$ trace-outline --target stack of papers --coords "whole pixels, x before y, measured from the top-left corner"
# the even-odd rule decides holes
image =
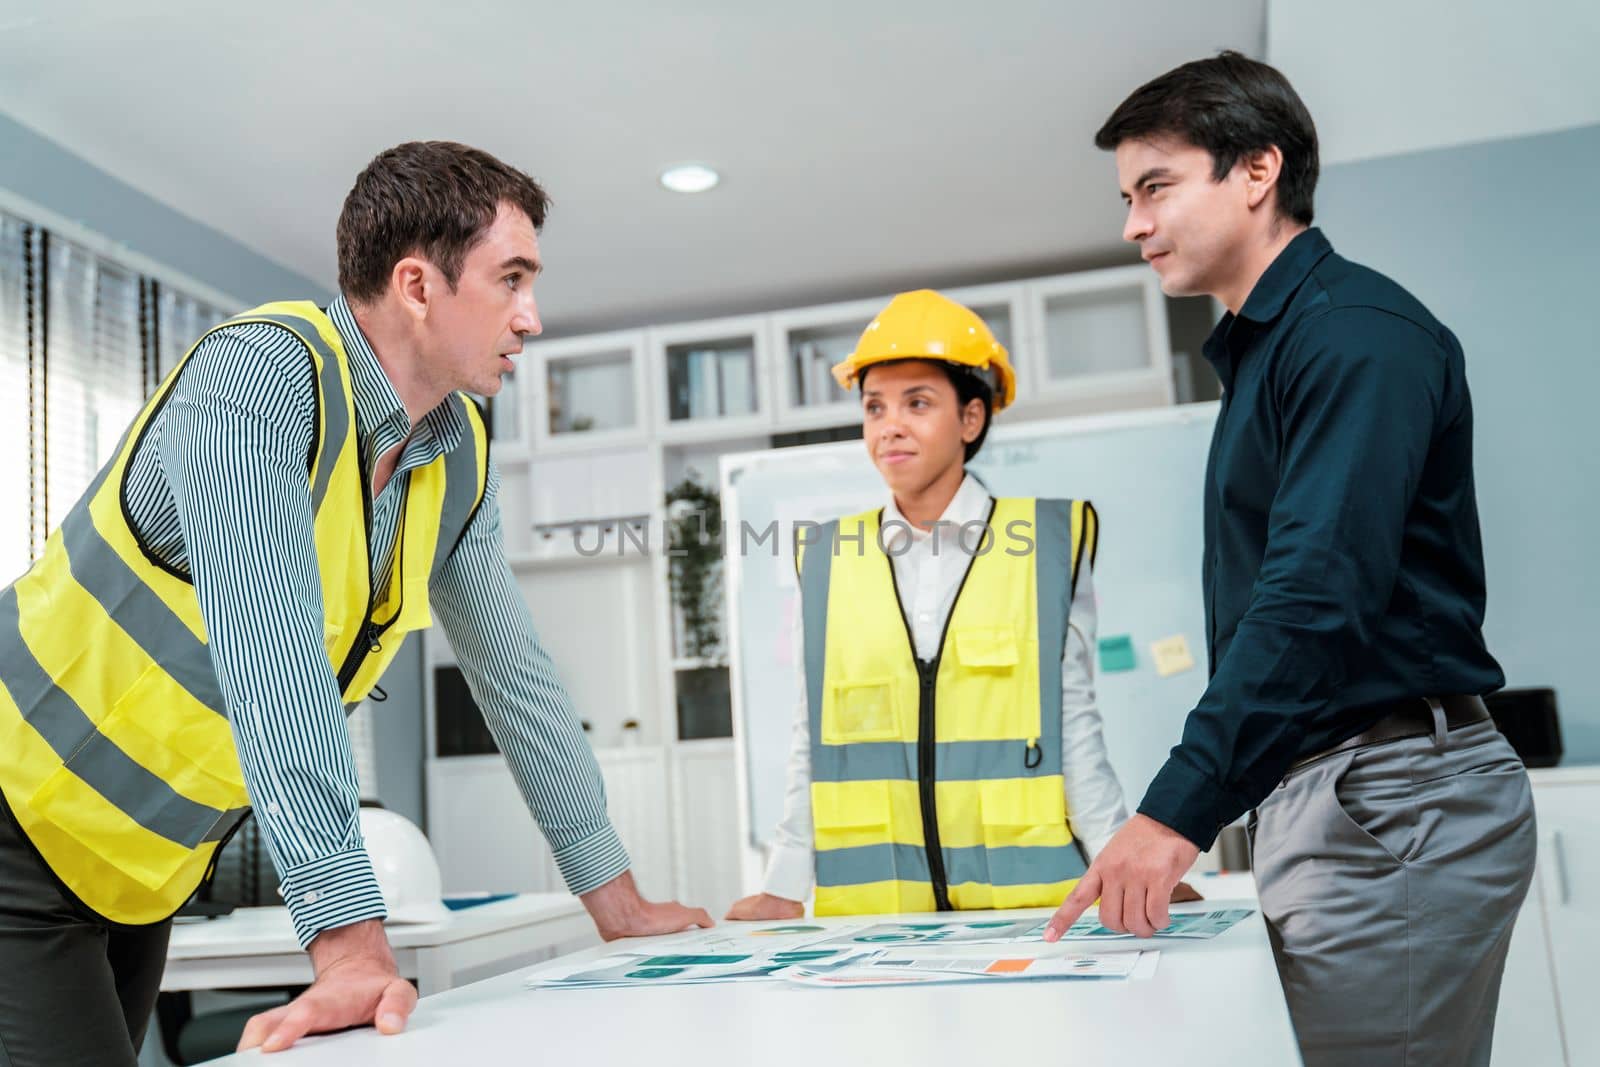
[[[1043,943],[1044,918],[890,922],[841,927],[809,923],[763,924],[731,923],[708,930],[688,932],[651,951],[620,951],[598,958],[556,962],[539,968],[524,981],[529,988],[604,988],[785,979],[803,984],[836,987],[937,982],[1058,979],[1128,980],[1152,975],[1159,955],[1153,951],[1066,954],[1060,947]],[[1215,937],[1249,915],[1251,909],[1220,909],[1207,912],[1177,913],[1156,938],[1197,940]],[[1135,936],[1105,929],[1093,915],[1076,921],[1062,940],[1126,940]],[[975,946],[1007,945],[1001,952],[974,951]]]

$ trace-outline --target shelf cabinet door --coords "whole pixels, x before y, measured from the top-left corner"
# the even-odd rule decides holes
[[[1600,1019],[1593,1008],[1600,998],[1600,899],[1600,781],[1536,784],[1535,795],[1539,832],[1538,890],[1543,900],[1556,987],[1570,1064],[1600,1064]]]
[[[528,344],[526,364],[533,377],[526,392],[534,449],[539,452],[592,448],[605,445],[642,441],[649,428],[644,376],[645,332],[627,331],[554,341],[535,341]]]
[[[655,424],[662,441],[687,442],[769,431],[773,420],[768,374],[773,361],[769,348],[771,339],[766,317],[754,316],[684,324],[652,329],[648,337],[651,360],[649,390],[653,397]]]
[[[528,809],[503,758],[497,755],[429,760],[427,766],[429,835],[447,893],[479,891],[560,892],[566,888],[544,837]],[[675,878],[664,750],[659,745],[632,749],[600,750],[596,755],[605,784],[609,816],[630,857],[635,879],[645,897],[668,900],[673,894]]]
[[[974,311],[986,324],[997,341],[1006,349],[1013,368],[1018,368],[1024,363],[1034,342],[1027,304],[1028,289],[1023,283],[1011,283],[943,290],[944,295]]]
[[[674,897],[675,873],[665,750],[663,746],[653,745],[636,749],[610,749],[596,752],[606,784],[608,808],[613,825],[629,854],[636,883],[645,897],[659,901]]]
[[[1556,990],[1548,947],[1549,937],[1539,883],[1537,879],[1518,917],[1507,958],[1498,1005],[1491,1067],[1523,1067],[1530,1064],[1565,1064]]]
[[[1155,276],[1143,266],[1070,274],[1028,283],[1032,342],[1027,374],[1033,385],[1023,387],[1031,397],[1079,399],[1084,410],[1169,404],[1173,401],[1171,359],[1164,302]]]
[[[772,314],[773,347],[777,361],[778,424],[785,429],[806,429],[859,422],[861,418],[858,396],[842,389],[832,377],[831,368],[853,351],[863,331],[888,300],[867,300]]]
[[[707,908],[718,919],[740,894],[740,844],[734,743],[730,740],[689,742],[673,746],[674,776],[677,788],[678,896],[684,903]]]
[[[520,461],[527,456],[529,449],[528,405],[526,395],[528,375],[525,371],[524,357],[518,358],[516,370],[502,376],[501,390],[493,396],[477,398],[484,404],[488,417],[493,454],[499,463]]]
[[[497,755],[428,760],[425,764],[428,799],[428,836],[439,863],[444,892],[559,892],[564,888],[550,849],[527,807],[503,758]]]

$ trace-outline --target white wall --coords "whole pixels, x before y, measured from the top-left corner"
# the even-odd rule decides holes
[[[1316,120],[1325,164],[1567,129],[1600,121],[1600,3],[1587,0],[1271,0],[1267,21],[1267,59],[1290,78]]]

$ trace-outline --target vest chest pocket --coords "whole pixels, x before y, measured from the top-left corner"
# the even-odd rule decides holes
[[[1037,657],[1037,642],[1019,639],[1013,630],[1004,628],[989,629],[969,628],[952,632],[953,655],[941,669],[939,700],[940,716],[948,725],[941,724],[940,739],[963,740],[1034,740],[1040,733]]]
[[[846,744],[859,742],[899,740],[901,736],[900,719],[893,680],[886,677],[834,685],[822,716],[822,739],[824,744]]]

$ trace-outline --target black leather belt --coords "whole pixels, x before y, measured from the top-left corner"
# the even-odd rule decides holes
[[[1345,751],[1391,741],[1433,735],[1435,728],[1432,700],[1419,698],[1395,703],[1390,711],[1371,727],[1324,750],[1299,758],[1290,765],[1289,773],[1315,762]],[[1468,695],[1453,695],[1435,698],[1442,709],[1447,729],[1452,730],[1491,719],[1489,712],[1481,697]]]

